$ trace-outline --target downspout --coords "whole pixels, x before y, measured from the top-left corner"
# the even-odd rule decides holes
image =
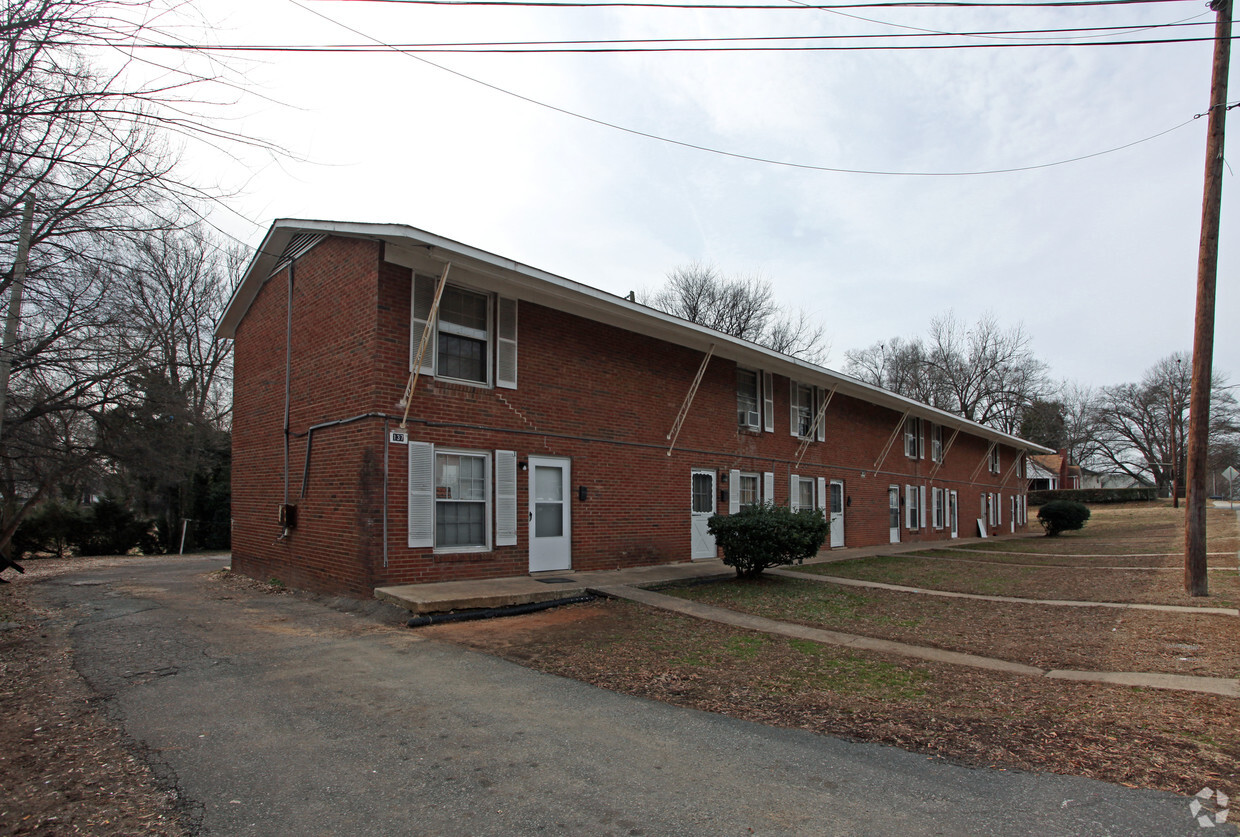
[[[290,423],[291,401],[291,334],[295,270],[296,258],[290,262],[288,269],[286,325],[286,348],[285,393],[283,432],[284,437],[283,466],[283,504],[286,508],[289,503],[290,459],[291,427]],[[286,540],[289,535],[289,528],[286,521],[278,540]]]

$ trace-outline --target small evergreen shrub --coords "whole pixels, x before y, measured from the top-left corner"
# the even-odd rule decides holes
[[[708,529],[724,552],[724,564],[735,567],[738,577],[756,578],[765,568],[798,563],[815,555],[826,539],[829,531],[829,523],[819,509],[804,509],[794,512],[788,507],[762,502],[730,515],[714,514],[708,521]]]
[[[1049,537],[1056,537],[1063,531],[1078,530],[1082,529],[1085,523],[1090,517],[1090,509],[1082,503],[1068,500],[1055,500],[1044,505],[1038,511],[1037,518]]]
[[[77,504],[60,501],[47,501],[36,507],[20,522],[11,542],[15,558],[42,553],[51,553],[60,558],[66,557],[71,549],[84,535],[89,524],[88,513]]]
[[[93,504],[87,529],[76,545],[80,555],[124,555],[136,548],[154,546],[150,534],[153,530],[153,522],[140,517],[120,502],[104,497]]]

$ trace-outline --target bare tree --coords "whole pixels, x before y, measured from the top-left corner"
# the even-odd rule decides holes
[[[655,292],[642,292],[639,302],[728,335],[766,346],[776,351],[814,363],[822,362],[829,349],[822,326],[814,324],[805,312],[783,310],[775,301],[771,282],[755,276],[726,278],[713,266],[695,263],[677,268],[668,274],[666,285]]]
[[[1016,433],[1027,407],[1048,393],[1047,366],[1032,353],[1029,337],[1020,325],[1004,330],[990,313],[968,328],[950,312],[932,319],[928,340],[898,338],[863,349],[846,352],[846,372],[860,379],[1008,433]]]
[[[1184,454],[1190,393],[1191,357],[1185,353],[1176,353],[1160,360],[1145,373],[1141,381],[1103,388],[1093,414],[1098,458],[1131,477],[1146,480],[1165,490],[1169,487],[1173,472],[1183,479],[1185,458]],[[1240,411],[1234,398],[1223,387],[1225,378],[1215,374],[1211,399],[1210,448],[1219,451],[1235,441],[1240,430]]]
[[[1029,338],[1020,324],[1004,331],[992,314],[985,314],[971,327],[967,327],[950,312],[932,319],[926,362],[940,406],[973,421],[989,425],[1009,433],[1017,433],[1021,415],[1026,406],[1047,391],[1046,364],[1033,355]]]
[[[11,348],[12,376],[0,443],[0,548],[4,548],[24,513],[59,484],[99,463],[97,422],[133,394],[127,389],[163,336],[140,325],[131,301],[132,266],[153,234],[182,227],[206,193],[177,177],[177,158],[169,149],[169,137],[194,136],[213,143],[235,139],[194,115],[192,91],[219,78],[176,67],[158,67],[135,60],[125,48],[144,37],[175,41],[175,33],[158,32],[149,22],[160,18],[159,0],[9,0],[0,11],[0,265],[12,264],[18,245],[21,206],[33,195],[35,208],[26,279],[25,301],[20,305],[18,339]],[[13,273],[0,274],[0,297],[9,306]],[[218,396],[219,386],[210,383],[195,395],[202,406]]]
[[[926,357],[927,351],[921,338],[904,339],[896,336],[889,341],[876,343],[865,349],[847,350],[845,372],[860,380],[910,398],[937,406],[938,397],[931,379],[927,373]]]
[[[238,275],[245,254],[237,248],[224,248],[198,227],[182,231],[165,231],[148,236],[137,249],[126,290],[131,318],[150,346],[138,369],[129,375],[126,396],[100,421],[100,444],[109,464],[106,483],[115,494],[129,498],[145,516],[159,518],[166,546],[173,547],[181,519],[199,520],[198,530],[206,533],[214,522],[220,537],[210,538],[212,546],[227,546],[227,469],[230,462],[229,427],[230,422],[231,344],[213,339],[213,326],[226,308],[232,276]]]

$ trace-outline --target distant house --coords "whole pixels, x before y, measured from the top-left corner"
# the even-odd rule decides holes
[[[1107,473],[1095,471],[1087,468],[1082,468],[1082,487],[1088,489],[1123,489],[1147,487],[1151,484],[1124,473]]]
[[[906,541],[941,542],[966,534],[1025,531],[1027,522],[1025,458],[1048,449],[839,374],[487,252],[407,226],[284,219],[273,224],[218,324],[217,337],[235,341],[232,567],[256,578],[278,577],[294,586],[368,596],[376,586],[680,562],[718,556],[706,523],[711,515],[766,501],[822,510],[832,522],[828,548]],[[425,346],[412,396],[404,398],[420,345]]]
[[[1078,489],[1084,487],[1083,471],[1079,465],[1071,464],[1066,449],[1060,449],[1057,453],[1045,454],[1031,454],[1028,458],[1028,491],[1068,489]]]

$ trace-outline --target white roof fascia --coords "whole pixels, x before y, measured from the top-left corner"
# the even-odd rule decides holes
[[[290,219],[276,219],[245,272],[214,332],[217,339],[231,339],[244,315],[271,274],[290,239],[297,233],[311,232],[384,241],[405,248],[425,248],[432,259],[453,262],[455,267],[482,273],[502,286],[502,291],[525,300],[705,353],[713,343],[716,355],[748,367],[776,373],[805,384],[837,389],[838,393],[902,413],[906,411],[939,424],[1033,453],[1057,452],[834,371],[707,328],[601,290],[406,225]]]

